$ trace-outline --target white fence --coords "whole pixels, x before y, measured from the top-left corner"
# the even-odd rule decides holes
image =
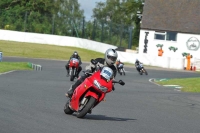
[[[72,46],[87,49],[103,53],[109,48],[118,48],[115,46],[106,44],[98,42],[97,42],[90,40],[73,37],[64,36],[52,35],[45,34],[31,33],[14,31],[4,30],[0,30],[0,40],[5,40],[12,41],[23,42],[36,43],[53,45],[66,46]]]

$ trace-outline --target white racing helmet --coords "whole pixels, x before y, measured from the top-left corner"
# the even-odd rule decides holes
[[[76,59],[78,56],[78,54],[75,50],[73,54]]]
[[[116,61],[118,57],[117,51],[113,49],[109,48],[111,49],[106,50],[105,55],[105,60],[108,66],[115,64]]]

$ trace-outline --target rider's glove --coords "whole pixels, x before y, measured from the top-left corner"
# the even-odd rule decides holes
[[[98,62],[97,65],[97,69],[101,69],[100,70],[104,67],[104,65]]]
[[[85,72],[86,77],[87,76],[90,76],[92,72],[91,70],[87,69]]]
[[[93,72],[89,69],[88,68],[85,72],[91,73]]]
[[[112,88],[113,92],[115,90],[115,86],[114,88],[115,83],[114,82]],[[115,81],[114,77],[113,80],[114,81]]]
[[[104,65],[98,62],[97,65],[97,66],[102,67],[104,67]]]

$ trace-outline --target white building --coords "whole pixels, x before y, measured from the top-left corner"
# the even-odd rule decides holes
[[[172,58],[176,58],[178,63],[185,58],[184,54],[189,53],[193,56],[193,60],[196,65],[200,67],[200,52],[200,0],[146,0],[144,5],[142,17],[141,26],[139,46],[139,54],[147,54],[153,56],[158,56],[159,45],[162,46],[163,52],[164,50],[163,56],[158,58],[164,58],[168,57]]]

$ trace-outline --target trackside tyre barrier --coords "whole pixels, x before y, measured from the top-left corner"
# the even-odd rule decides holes
[[[0,50],[0,62],[2,62],[3,54]]]
[[[38,71],[42,71],[42,66],[37,64],[29,63],[28,62],[28,66],[33,69]]]

